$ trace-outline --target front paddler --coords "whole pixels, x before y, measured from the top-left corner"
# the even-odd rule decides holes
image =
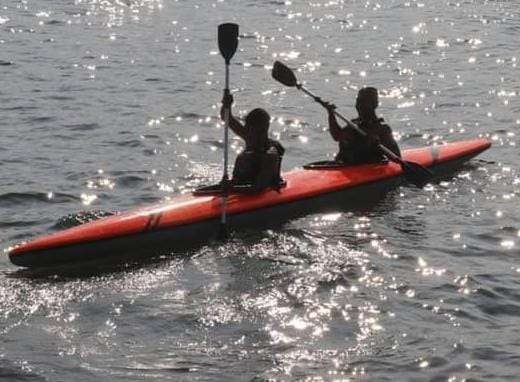
[[[335,159],[336,161],[348,164],[377,163],[386,161],[387,160],[384,154],[378,146],[381,144],[387,148],[399,157],[401,156],[399,147],[393,136],[390,126],[384,122],[383,118],[378,118],[375,111],[379,104],[377,88],[371,87],[366,87],[359,90],[356,101],[356,107],[359,117],[351,121],[367,134],[365,138],[351,126],[349,121],[345,127],[340,127],[337,121],[335,113],[336,106],[331,103],[325,103],[328,113],[329,130],[333,139],[339,143],[339,151]]]
[[[268,137],[268,132],[270,124],[270,116],[264,109],[256,108],[248,113],[243,124],[235,117],[231,114],[231,106],[234,101],[233,97],[229,91],[224,91],[224,95],[222,100],[221,117],[224,119],[226,109],[229,109],[229,126],[231,130],[245,141],[246,148],[238,155],[236,159],[231,183],[237,185],[251,185],[251,188],[257,190],[271,187],[275,188],[279,188],[283,182],[280,174],[282,157],[285,151],[283,147],[279,142]]]

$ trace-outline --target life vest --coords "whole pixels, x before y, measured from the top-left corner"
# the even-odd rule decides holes
[[[334,160],[351,164],[374,163],[384,162],[387,159],[378,147],[370,143],[367,139],[360,134],[354,134],[352,139],[339,142],[339,151]],[[356,118],[353,122],[370,135],[375,135],[379,138],[380,142],[400,157],[400,151],[392,135],[391,128],[386,124],[382,118],[366,121]]]
[[[285,151],[283,147],[279,142],[272,140],[268,140],[267,147],[262,151],[246,149],[237,156],[233,172],[232,184],[251,184],[252,186],[261,188],[278,186],[282,181],[280,174],[282,157]]]

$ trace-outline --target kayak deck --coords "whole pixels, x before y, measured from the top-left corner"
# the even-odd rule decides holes
[[[205,237],[207,231],[215,231],[221,211],[222,197],[215,195],[204,196],[182,195],[174,198],[169,201],[108,217],[44,236],[16,246],[9,253],[10,261],[17,265],[28,267],[36,267],[51,266],[59,263],[80,261],[86,258],[104,257],[138,248],[144,250],[160,241],[188,241],[191,236]],[[361,186],[399,178],[402,174],[401,166],[394,163],[360,165],[323,170],[297,169],[283,174],[287,186],[277,190],[269,189],[253,194],[229,194],[227,202],[227,209],[231,222],[238,216],[251,215],[253,220],[255,212],[291,204],[348,189],[356,189]],[[404,150],[402,155],[404,160],[418,163],[426,167],[433,167],[454,161],[467,160],[485,150],[491,145],[488,139],[476,139],[425,148]]]

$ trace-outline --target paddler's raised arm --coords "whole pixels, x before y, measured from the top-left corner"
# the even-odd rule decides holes
[[[332,137],[336,141],[344,141],[353,139],[354,134],[351,129],[341,128],[338,123],[334,112],[337,107],[333,104],[326,102],[324,104],[328,112],[329,131]]]
[[[224,95],[222,101],[222,105],[220,113],[222,120],[225,120],[225,111],[227,107],[229,110],[229,126],[233,132],[243,139],[245,140],[247,136],[247,130],[243,124],[237,119],[232,115],[231,107],[234,101],[232,96],[229,92],[225,90]]]

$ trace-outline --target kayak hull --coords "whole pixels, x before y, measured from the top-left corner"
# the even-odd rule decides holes
[[[8,253],[12,264],[28,268],[41,268],[88,262],[121,261],[128,258],[150,258],[154,256],[172,253],[183,253],[188,249],[204,244],[216,238],[219,230],[221,198],[217,196],[198,196],[183,195],[168,202],[101,219],[76,227],[41,237],[16,247]],[[394,163],[355,166],[328,170],[296,170],[284,175],[288,185],[277,191],[272,190],[253,195],[230,195],[228,205],[230,230],[250,227],[265,227],[313,212],[355,208],[365,201],[373,201],[385,195],[387,191],[394,188],[405,180],[400,167]],[[485,138],[429,148],[408,150],[402,154],[405,159],[419,163],[432,169],[438,178],[444,176],[460,167],[460,165],[488,148],[491,144]]]
[[[11,262],[16,265],[29,268],[36,268],[53,266],[71,262],[80,263],[95,261],[118,262],[167,254],[182,253],[217,239],[220,226],[220,219],[217,218],[176,227],[143,232],[126,236],[120,236],[113,238],[25,252],[22,256],[18,255],[10,256]],[[330,193],[310,198],[240,214],[233,215],[228,218],[228,226],[230,230],[271,227],[277,224],[282,224],[292,219],[318,211],[322,212],[354,209],[359,207],[365,203],[377,201],[389,191],[402,182],[402,178],[397,177],[388,179],[377,184],[373,183]],[[272,219],[280,216],[284,218]]]

